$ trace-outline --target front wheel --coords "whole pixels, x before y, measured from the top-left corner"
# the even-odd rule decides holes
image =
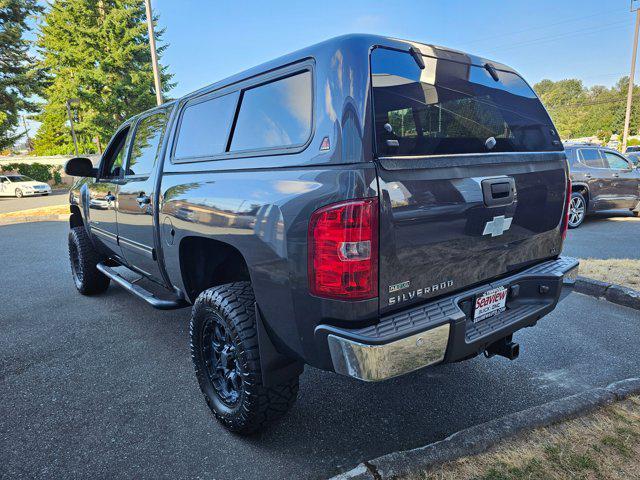
[[[23,193],[21,189],[17,188],[15,190],[15,197],[17,198],[21,198],[23,197]]]
[[[215,416],[226,428],[235,433],[248,434],[261,430],[269,423],[281,417],[291,408],[297,397],[299,383],[297,376],[285,383],[270,387],[263,386],[256,325],[254,295],[250,282],[236,282],[209,289],[200,294],[193,306],[190,326],[191,352],[198,383],[208,405]]]
[[[583,222],[586,216],[586,201],[583,195],[579,192],[574,192],[571,194],[571,198],[569,206],[569,214],[568,227],[573,229],[579,227]]]
[[[90,295],[100,293],[106,290],[110,284],[110,279],[100,272],[96,267],[100,260],[100,256],[90,241],[88,234],[84,226],[79,226],[71,229],[68,239],[69,255],[73,279],[76,287],[79,292],[84,295]]]

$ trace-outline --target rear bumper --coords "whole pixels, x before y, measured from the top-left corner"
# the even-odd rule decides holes
[[[578,260],[567,257],[562,257],[537,265],[515,275],[415,308],[383,318],[376,325],[357,330],[341,329],[321,324],[316,330],[316,336],[327,342],[334,370],[338,373],[367,381],[380,381],[407,373],[433,364],[453,362],[474,356],[483,351],[491,344],[522,328],[534,325],[542,317],[554,309],[560,299],[570,293],[578,273]],[[507,311],[474,324],[472,318],[473,300],[477,294],[501,286],[508,287]]]

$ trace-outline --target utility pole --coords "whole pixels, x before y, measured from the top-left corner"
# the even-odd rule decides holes
[[[27,150],[30,151],[32,150],[31,140],[29,136],[28,130],[26,122],[26,119],[24,115],[22,115],[22,120],[25,133]]]
[[[629,128],[631,113],[632,102],[634,83],[634,78],[636,63],[639,30],[640,28],[640,9],[632,0],[631,5],[632,12],[635,6],[636,17],[633,49],[627,99],[626,111],[623,135],[622,152],[624,153],[626,149],[628,140]]]
[[[157,56],[153,23],[153,17],[151,7],[150,0],[145,0],[146,13],[149,38],[152,62],[156,97],[158,106],[163,103],[162,95],[161,84],[158,66]]]
[[[76,157],[80,156],[79,155],[76,136],[74,127],[73,123],[73,119],[71,111],[71,105],[79,103],[79,101],[77,98],[73,98],[66,101],[66,106],[69,120],[70,124],[70,128],[73,140],[75,152]]]

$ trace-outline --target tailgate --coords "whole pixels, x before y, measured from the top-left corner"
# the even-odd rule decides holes
[[[566,180],[563,153],[519,154],[510,160],[488,156],[423,160],[387,159],[379,161],[379,176],[381,189],[380,250],[380,305],[383,312],[451,292],[513,272],[559,254],[562,246],[561,221],[564,209]],[[514,188],[513,202],[487,207],[487,199],[492,197],[491,188],[483,187],[487,183],[500,193],[504,185]],[[474,166],[464,165],[471,161]]]
[[[419,54],[414,48],[411,53],[377,47],[371,54],[372,91],[380,194],[380,310],[384,312],[453,292],[512,273],[560,253],[562,245],[562,222],[566,199],[567,169],[564,151],[551,120],[534,92],[522,78],[505,66],[498,67],[456,52],[447,52],[447,58]]]

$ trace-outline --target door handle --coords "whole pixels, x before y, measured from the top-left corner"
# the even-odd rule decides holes
[[[481,185],[485,206],[492,207],[510,205],[515,201],[516,189],[515,180],[511,177],[499,177],[482,180]]]
[[[137,201],[140,206],[146,205],[150,203],[151,200],[150,197],[143,194],[142,194],[136,198]]]
[[[615,178],[619,178],[620,174],[619,176],[619,173],[613,173],[613,177]]]

